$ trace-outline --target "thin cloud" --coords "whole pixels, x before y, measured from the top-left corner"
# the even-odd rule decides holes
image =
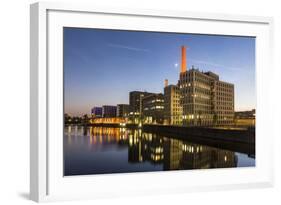
[[[150,50],[148,49],[146,49],[135,47],[125,45],[117,44],[108,44],[109,47],[111,47],[123,49],[134,51],[139,52],[150,52]]]
[[[246,70],[244,68],[232,67],[220,64],[210,62],[206,61],[199,60],[193,59],[189,60],[195,63],[202,64],[203,64],[216,67],[219,68],[221,68],[233,71],[242,71]]]

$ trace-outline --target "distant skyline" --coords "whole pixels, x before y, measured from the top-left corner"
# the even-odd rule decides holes
[[[95,106],[123,104],[129,104],[129,92],[135,90],[151,92],[163,93],[165,79],[169,79],[169,84],[176,84],[179,78],[180,66],[180,48],[183,44],[188,47],[187,54],[187,65],[189,70],[193,66],[201,71],[211,71],[219,75],[220,80],[233,83],[235,87],[235,111],[251,110],[256,108],[255,67],[255,37],[249,37],[193,34],[185,34],[150,32],[109,30],[82,28],[64,28],[64,101],[65,113],[72,115],[90,114],[91,108]]]

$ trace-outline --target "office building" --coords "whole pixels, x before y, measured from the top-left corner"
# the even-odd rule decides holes
[[[217,80],[215,80],[212,87],[213,95],[212,95],[214,99],[212,103],[213,103],[214,109],[214,124],[221,125],[228,125],[233,124],[234,120],[234,85],[229,83]]]
[[[109,118],[116,117],[117,111],[117,107],[115,106],[107,105],[103,105],[102,108],[102,117],[105,118]]]
[[[117,117],[128,117],[129,115],[129,105],[127,104],[118,104],[117,107]]]
[[[91,114],[93,118],[103,117],[102,116],[102,107],[93,107],[91,110]]]
[[[168,85],[168,81],[166,78],[165,82],[164,93],[164,120],[165,124],[174,125],[182,125],[182,107],[180,103],[180,90],[178,86],[174,85]]]
[[[139,91],[133,91],[129,93],[129,105],[130,113],[129,113],[131,121],[134,123],[138,123],[141,122],[143,112],[142,107],[142,99],[146,96],[150,95],[151,93]]]
[[[182,46],[182,59],[180,77],[178,83],[179,88],[181,97],[180,102],[182,108],[183,118],[182,116],[183,125],[188,126],[200,126],[223,125],[228,125],[233,123],[234,115],[234,85],[230,83],[224,82],[219,80],[219,76],[214,73],[210,72],[203,72],[193,67],[189,70],[187,69],[186,48],[185,46]]]
[[[151,124],[151,123],[158,124],[163,124],[164,120],[164,98],[163,94],[159,93],[158,94],[154,93],[155,94],[146,95],[148,96],[143,97],[142,101],[143,109],[143,122]]]

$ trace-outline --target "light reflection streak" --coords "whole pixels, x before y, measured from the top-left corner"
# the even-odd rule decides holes
[[[180,140],[167,137],[161,137],[155,134],[142,132],[140,129],[133,130],[125,128],[92,127],[84,128],[76,126],[68,126],[65,131],[67,138],[68,145],[74,144],[87,145],[90,150],[98,151],[101,149],[108,147],[108,145],[112,145],[128,149],[128,161],[134,163],[148,162],[155,164],[163,164],[164,168],[169,170],[178,169],[197,169],[215,167],[235,167],[237,162],[237,161],[233,152],[187,142]]]

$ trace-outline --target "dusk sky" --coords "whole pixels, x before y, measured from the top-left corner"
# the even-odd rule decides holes
[[[163,93],[164,79],[168,79],[170,84],[176,84],[179,78],[181,49],[179,48],[183,45],[187,46],[187,60],[188,70],[193,65],[201,71],[212,71],[219,75],[220,80],[233,83],[235,87],[235,111],[255,109],[256,103],[255,74],[255,38],[251,37],[245,37],[210,35],[186,34],[124,31],[92,29],[64,28],[64,100],[65,112],[72,115],[90,114],[91,108],[95,106],[125,104],[129,104],[129,92],[136,90],[152,92]]]

